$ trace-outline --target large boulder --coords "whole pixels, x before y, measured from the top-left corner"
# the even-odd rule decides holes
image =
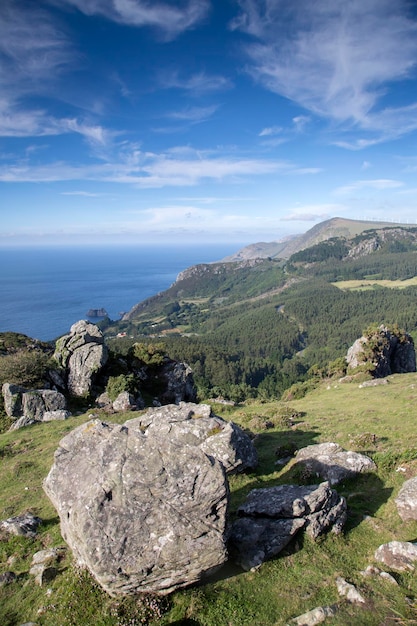
[[[62,535],[71,548],[78,563],[88,568],[102,587],[111,595],[151,592],[164,594],[198,581],[225,562],[227,553],[224,539],[228,498],[228,485],[223,465],[198,447],[175,438],[156,436],[157,430],[152,428],[145,433],[127,423],[122,426],[103,423],[96,419],[77,428],[61,440],[53,465],[44,483],[44,488],[59,513]]]
[[[30,423],[43,421],[45,416],[52,412],[65,411],[67,406],[65,397],[59,392],[49,389],[27,390],[20,386],[5,383],[2,388],[3,395],[6,414],[13,419],[17,421],[23,418],[22,422]]]
[[[404,521],[417,520],[417,476],[406,481],[401,488],[395,501],[399,515]]]
[[[126,422],[125,425],[132,429],[138,430],[154,437],[201,447],[202,451],[220,461],[228,474],[254,468],[258,465],[257,452],[249,436],[238,426],[232,422],[228,422],[212,414],[210,405],[181,402],[179,405],[168,405],[149,409],[145,414]]]
[[[104,338],[99,328],[87,321],[81,320],[71,326],[70,333],[60,338],[56,343],[54,357],[60,367],[67,371],[67,387],[70,394],[74,396],[83,397],[90,395],[95,380],[107,361],[108,352],[104,342]]]
[[[346,479],[355,477],[358,474],[376,470],[376,465],[368,456],[351,451],[346,451],[336,443],[330,442],[319,444],[314,444],[301,449],[297,452],[296,457],[297,464],[302,464],[309,472],[318,476],[334,485]]]
[[[291,485],[283,485],[252,490],[248,495],[246,500],[238,509],[238,515],[242,517],[233,523],[230,534],[229,544],[234,560],[246,570],[257,567],[264,561],[278,554],[301,528],[305,528],[307,534],[314,538],[330,530],[336,533],[341,532],[347,517],[346,501],[325,482],[318,485],[305,486]]]
[[[353,345],[349,348],[346,359],[349,369],[352,370],[364,364],[368,366],[370,371],[375,378],[382,378],[397,373],[416,372],[416,358],[414,342],[411,336],[405,332],[401,332],[396,329],[390,329],[382,324],[378,329],[363,336],[355,341]]]

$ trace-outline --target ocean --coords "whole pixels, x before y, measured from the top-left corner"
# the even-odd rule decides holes
[[[84,247],[6,248],[0,249],[0,332],[10,331],[18,332],[43,341],[53,340],[69,331],[71,325],[81,319],[86,319],[89,309],[104,308],[112,320],[120,320],[120,314],[129,310],[137,303],[168,288],[175,280],[179,272],[193,265],[216,261],[236,251],[239,245],[219,245],[181,246],[166,246]]]

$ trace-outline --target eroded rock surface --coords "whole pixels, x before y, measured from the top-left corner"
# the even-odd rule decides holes
[[[407,542],[393,541],[379,546],[375,553],[375,559],[378,561],[383,563],[392,569],[399,571],[415,571],[415,566],[414,564],[417,560],[417,543]]]
[[[264,561],[279,553],[301,528],[305,528],[307,533],[314,538],[327,531],[340,532],[344,526],[347,508],[345,499],[332,490],[328,483],[310,486],[282,485],[270,488],[252,490],[248,495],[246,501],[237,509],[241,518],[234,522],[231,529],[229,545],[231,553],[237,563],[247,570],[258,566]]]
[[[347,451],[337,444],[330,442],[331,443],[314,444],[301,449],[297,452],[296,457],[297,463],[302,463],[308,471],[319,476],[334,485],[346,479],[351,478],[360,473],[375,471],[376,467],[375,463],[366,455],[351,451]]]
[[[67,371],[67,387],[70,394],[78,397],[88,396],[91,392],[94,381],[100,371],[107,361],[108,353],[103,336],[99,328],[95,325],[83,320],[71,325],[70,333],[60,338],[56,343],[56,347],[54,357],[60,367]]]
[[[417,476],[406,481],[401,488],[395,501],[399,515],[404,521],[417,520]]]
[[[22,417],[21,423],[32,423],[44,420],[45,415],[51,412],[66,411],[66,399],[62,393],[49,389],[29,390],[13,384],[5,383],[2,387],[2,391],[6,414],[13,419],[19,421]]]
[[[144,434],[138,426],[105,424],[99,420],[93,420],[74,430],[61,441],[51,470],[44,483],[45,490],[59,513],[62,535],[71,548],[79,564],[87,567],[106,591],[112,595],[151,592],[165,594],[195,582],[222,564],[227,557],[224,535],[228,497],[228,484],[222,464],[202,451],[199,447],[183,442],[178,438],[155,436],[156,430],[149,429]]]
[[[42,522],[42,519],[28,512],[27,513],[9,518],[0,522],[0,528],[9,533],[15,535],[20,536],[35,537],[38,529]]]
[[[202,451],[220,461],[224,466],[228,474],[256,467],[258,463],[257,452],[250,438],[242,429],[232,422],[227,422],[221,418],[212,414],[210,405],[181,402],[179,405],[168,405],[150,409],[143,415],[126,422],[126,426],[157,438],[166,439],[195,446],[199,446]]]

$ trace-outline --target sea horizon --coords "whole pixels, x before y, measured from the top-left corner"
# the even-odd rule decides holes
[[[238,250],[237,244],[157,245],[149,243],[138,246],[134,244],[122,245],[114,244],[41,246],[15,245],[0,248],[0,286],[3,297],[0,309],[0,332],[12,332],[21,333],[42,341],[52,341],[69,331],[71,325],[81,319],[87,319],[89,309],[105,309],[112,320],[120,319],[122,313],[129,311],[135,304],[168,288],[174,282],[181,271],[193,265],[218,261]]]

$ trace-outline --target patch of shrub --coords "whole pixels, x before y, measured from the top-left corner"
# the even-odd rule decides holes
[[[134,394],[137,392],[137,385],[135,377],[133,374],[122,374],[118,376],[110,376],[107,383],[106,387],[106,391],[109,397],[112,401],[116,400],[120,393],[127,391],[128,392]]]
[[[45,383],[45,379],[50,362],[48,356],[42,352],[37,350],[29,351],[20,351],[0,357],[0,385],[7,382],[30,388],[43,387]]]

